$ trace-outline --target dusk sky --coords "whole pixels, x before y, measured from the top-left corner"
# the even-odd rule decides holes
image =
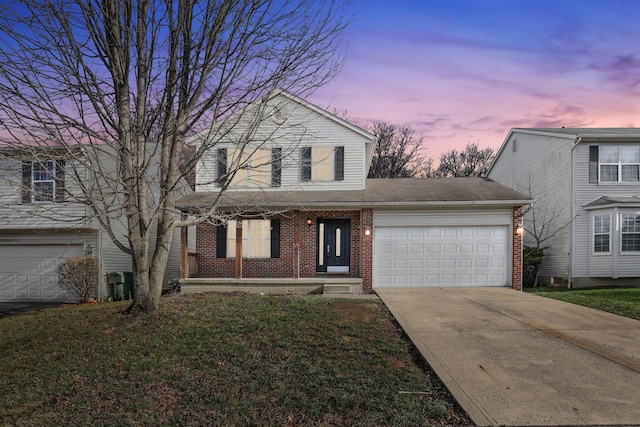
[[[640,1],[590,0],[354,0],[355,20],[345,34],[347,57],[345,66],[338,78],[312,95],[309,100],[324,108],[346,110],[348,119],[361,126],[380,120],[410,126],[425,137],[426,156],[437,158],[441,152],[475,142],[498,149],[511,127],[619,127],[640,126]]]

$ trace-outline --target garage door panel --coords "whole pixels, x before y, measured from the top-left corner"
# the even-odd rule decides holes
[[[507,286],[507,226],[452,227],[379,227],[374,230],[374,286],[381,287],[406,286]]]
[[[463,259],[458,261],[458,267],[460,268],[467,269],[472,268],[473,263],[471,259]]]

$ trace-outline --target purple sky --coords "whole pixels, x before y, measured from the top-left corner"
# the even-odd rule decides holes
[[[346,110],[348,118],[363,127],[377,119],[410,126],[425,137],[426,156],[434,157],[451,148],[463,148],[468,142],[498,148],[512,127],[640,127],[640,0],[354,0],[355,20],[345,34],[347,61],[338,78],[312,95],[309,100],[331,110]]]

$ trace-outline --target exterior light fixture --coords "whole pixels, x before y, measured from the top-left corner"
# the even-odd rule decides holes
[[[522,223],[519,223],[516,229],[516,233],[519,235],[523,235],[524,231],[524,227],[523,227]]]
[[[312,219],[307,219],[307,225],[312,225]]]
[[[371,228],[367,226],[365,226],[364,229],[364,235],[366,236],[370,236],[371,234]]]

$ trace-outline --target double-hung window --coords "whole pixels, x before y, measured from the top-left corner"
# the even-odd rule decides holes
[[[621,235],[621,252],[640,252],[640,218],[634,214],[622,214],[620,227]]]
[[[226,224],[217,226],[217,237],[216,242],[218,258],[236,258],[236,249],[237,237],[239,233],[239,225],[242,229],[242,239],[241,241],[243,258],[280,258],[280,220],[276,219],[271,220],[257,219],[245,219],[239,224],[236,220],[231,220]]]
[[[593,217],[593,253],[610,253],[611,235],[611,215],[599,215]]]
[[[34,202],[47,201],[54,201],[55,187],[56,165],[53,160],[48,160],[43,162],[35,161],[32,164],[32,184],[33,200]]]
[[[64,160],[24,160],[22,163],[22,182],[23,186],[22,193],[22,203],[45,202],[61,202],[65,200],[64,172],[65,166]]]
[[[303,147],[301,150],[301,181],[314,181],[318,182],[327,181],[340,181],[344,180],[344,164],[345,154],[343,146],[332,147],[332,146],[319,146],[315,147]]]
[[[233,175],[231,182],[228,184],[232,187],[242,187],[259,188],[271,185],[273,180],[272,165],[274,156],[271,150],[263,149],[251,150],[247,148],[243,149],[229,149],[223,148],[217,150],[216,159],[216,182],[217,186],[223,186],[226,180],[230,178],[229,174]]]
[[[601,145],[599,148],[599,164],[600,182],[636,182],[640,181],[640,145]]]

